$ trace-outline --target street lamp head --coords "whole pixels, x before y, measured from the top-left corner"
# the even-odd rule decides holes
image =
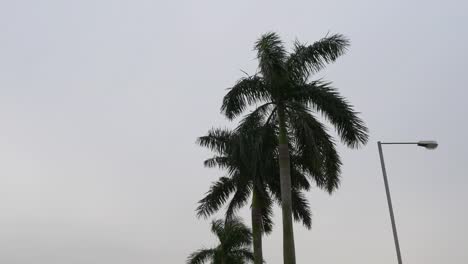
[[[419,146],[424,147],[427,149],[433,149],[437,148],[438,144],[436,141],[420,141],[416,144]]]

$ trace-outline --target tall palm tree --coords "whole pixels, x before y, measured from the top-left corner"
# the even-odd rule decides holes
[[[214,129],[209,131],[207,136],[200,137],[198,141],[200,145],[207,147],[215,151],[216,155],[212,158],[205,161],[205,166],[210,167],[215,166],[227,170],[227,176],[221,178],[211,186],[205,197],[199,201],[199,205],[197,209],[197,215],[207,217],[219,210],[222,205],[227,202],[230,195],[234,194],[228,204],[226,212],[226,219],[233,217],[236,211],[247,203],[249,196],[252,196],[251,210],[252,232],[253,233],[254,263],[259,264],[263,263],[262,240],[262,233],[269,233],[272,229],[272,200],[262,179],[264,175],[258,174],[257,158],[254,149],[260,145],[249,138],[248,134],[218,129]]]
[[[230,120],[243,113],[248,106],[260,104],[253,112],[246,117],[244,123],[249,123],[251,119],[258,119],[258,116],[265,116],[267,122],[273,122],[279,126],[278,140],[279,166],[281,186],[283,230],[283,255],[285,264],[295,264],[295,253],[292,217],[291,169],[290,165],[291,159],[290,147],[294,145],[304,159],[304,169],[312,174],[319,168],[323,168],[331,170],[337,166],[336,162],[326,159],[321,161],[323,166],[317,166],[317,162],[312,157],[318,153],[331,151],[330,145],[318,146],[316,142],[317,138],[324,138],[329,142],[334,142],[321,122],[317,120],[317,114],[324,116],[335,128],[343,143],[349,147],[354,148],[366,143],[368,139],[367,129],[364,123],[353,109],[352,105],[345,100],[330,83],[319,80],[311,81],[310,76],[325,67],[327,63],[334,62],[340,55],[344,54],[350,42],[343,36],[339,34],[328,36],[310,45],[303,44],[296,42],[291,53],[286,52],[282,42],[276,33],[268,33],[261,36],[255,46],[259,63],[258,74],[240,79],[224,97],[221,110]],[[327,186],[329,192],[333,191],[337,186],[332,184]]]
[[[210,248],[205,248],[194,252],[187,258],[187,264],[201,264],[210,261],[214,264],[244,264],[253,261],[253,255],[250,249],[251,243],[251,233],[248,227],[245,226],[239,218],[230,218],[225,221],[220,219],[212,221],[211,226],[211,232],[216,235],[219,241],[218,247]]]
[[[266,124],[260,115],[258,120],[247,125],[243,121],[238,129],[233,131],[218,129],[213,129],[205,136],[198,139],[199,144],[209,148],[217,154],[204,162],[207,167],[219,167],[228,171],[228,176],[221,178],[213,184],[207,194],[200,202],[197,212],[198,216],[203,216],[207,217],[219,210],[222,205],[227,202],[231,194],[233,194],[226,211],[226,218],[232,217],[235,211],[247,203],[248,197],[252,196],[251,211],[255,264],[263,263],[262,244],[262,233],[270,233],[272,226],[271,216],[273,200],[281,202],[278,162],[278,154],[276,150],[278,146],[277,136],[278,132],[277,126],[273,123]],[[300,156],[298,152],[293,150],[293,161],[291,165],[292,187],[292,209],[295,219],[302,222],[309,229],[311,225],[310,208],[301,190],[309,190],[310,186],[305,172],[302,168],[305,164],[301,163],[304,158]],[[338,178],[336,172],[330,175],[323,175],[320,167],[312,177],[318,186],[331,185],[337,185]],[[314,156],[318,164],[322,159],[330,159],[340,163],[336,151],[332,149],[326,158],[321,154]],[[324,143],[318,137],[317,141],[321,147]]]

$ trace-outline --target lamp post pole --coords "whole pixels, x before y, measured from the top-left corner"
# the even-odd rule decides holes
[[[379,140],[378,142],[378,146],[381,164],[384,182],[386,193],[387,200],[389,211],[392,227],[393,235],[396,251],[398,262],[398,264],[402,264],[402,261],[400,248],[399,243],[396,226],[391,198],[388,182],[386,170],[384,160],[382,148],[382,144]]]
[[[435,149],[439,144],[435,141],[430,141],[408,142],[382,142],[378,141],[377,143],[378,147],[381,164],[382,171],[384,182],[386,193],[386,195],[389,211],[392,227],[393,235],[396,251],[398,262],[398,264],[402,264],[402,260],[400,247],[398,237],[394,214],[393,209],[390,192],[384,160],[382,148],[382,144],[387,144],[391,145],[396,144],[400,145],[405,144],[417,145],[429,149]]]

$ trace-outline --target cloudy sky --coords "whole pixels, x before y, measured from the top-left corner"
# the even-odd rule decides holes
[[[344,162],[342,186],[332,197],[315,188],[309,194],[313,215],[313,229],[309,231],[299,225],[295,226],[298,263],[348,264],[373,263],[392,264],[396,261],[377,149],[376,141],[412,141],[422,139],[437,139],[441,145],[436,151],[430,151],[413,146],[384,146],[404,262],[434,264],[446,263],[461,264],[468,262],[468,199],[466,169],[468,159],[466,89],[468,81],[468,18],[464,1],[405,1],[401,0],[383,1],[162,1],[124,0],[43,1],[1,0],[0,8],[0,262],[10,264],[183,263],[190,251],[216,243],[208,229],[209,219],[196,219],[194,212],[197,201],[222,172],[203,168],[202,162],[210,153],[196,146],[195,139],[212,127],[233,127],[219,113],[221,100],[226,91],[246,71],[252,73],[257,69],[253,42],[263,33],[276,30],[289,48],[295,39],[310,43],[330,33],[343,33],[353,41],[349,52],[315,77],[330,80],[354,104],[372,132],[369,145],[357,151],[339,147]],[[265,238],[264,255],[268,263],[282,264],[280,218],[277,209],[275,233]],[[247,208],[239,213],[249,220]]]

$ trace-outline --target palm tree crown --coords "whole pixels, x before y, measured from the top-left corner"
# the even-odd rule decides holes
[[[251,231],[244,225],[240,219],[236,218],[232,218],[225,221],[220,219],[212,221],[211,226],[211,232],[216,235],[219,241],[218,247],[210,248],[206,248],[195,251],[187,258],[187,264],[201,264],[209,261],[213,264],[243,264],[253,261],[253,255],[250,249],[251,243]]]
[[[259,72],[252,76],[241,78],[235,86],[231,88],[224,98],[221,110],[230,120],[243,113],[249,105],[261,104],[246,118],[258,118],[258,115],[266,115],[269,122],[276,122],[278,108],[284,108],[288,131],[293,132],[296,141],[300,139],[299,134],[308,135],[310,140],[314,139],[310,132],[320,129],[326,131],[316,118],[315,113],[323,115],[336,129],[342,141],[348,146],[354,148],[366,143],[368,138],[367,129],[363,121],[359,118],[351,105],[332,87],[330,82],[325,82],[321,80],[310,81],[310,76],[323,68],[326,64],[334,61],[345,52],[349,42],[345,37],[339,34],[333,35],[308,46],[295,42],[293,53],[287,54],[283,45],[276,33],[269,33],[262,36],[257,42],[255,48],[258,52]],[[328,134],[322,135],[330,139]],[[307,144],[303,146],[312,147]]]
[[[232,217],[238,209],[247,203],[249,196],[252,197],[251,209],[253,240],[255,263],[259,264],[263,263],[262,241],[262,233],[269,233],[272,229],[272,204],[274,200],[281,202],[278,166],[278,154],[276,150],[278,143],[275,126],[269,125],[263,126],[262,123],[243,124],[240,128],[234,131],[219,129],[213,129],[205,136],[199,138],[198,143],[202,146],[208,147],[215,152],[215,156],[205,161],[205,167],[218,167],[227,171],[227,176],[221,178],[211,186],[205,197],[200,201],[197,210],[197,215],[207,217],[219,210],[222,205],[227,202],[232,193],[226,212],[226,218]],[[311,215],[308,203],[301,190],[308,190],[310,186],[307,178],[295,162],[292,171],[293,182],[292,203],[294,217],[297,221],[301,221],[307,228],[311,228]]]
[[[255,190],[260,200],[262,211],[262,232],[269,233],[272,229],[272,209],[273,201],[281,202],[278,162],[278,154],[276,150],[278,144],[276,127],[272,126],[262,126],[259,122],[245,131],[245,125],[241,126],[243,130],[238,129],[234,131],[223,129],[211,129],[207,135],[199,138],[198,143],[202,146],[207,147],[215,152],[215,156],[204,161],[205,167],[216,167],[226,170],[227,174],[212,184],[204,198],[200,200],[196,211],[199,217],[208,217],[216,212],[230,199],[226,212],[226,218],[233,217],[238,209],[246,205],[249,197]],[[295,219],[302,222],[306,228],[311,228],[311,213],[307,202],[302,191],[310,189],[310,184],[305,173],[301,169],[303,158],[294,155],[296,162],[292,163],[293,195],[293,210]],[[338,180],[321,176],[316,179],[320,182]]]

